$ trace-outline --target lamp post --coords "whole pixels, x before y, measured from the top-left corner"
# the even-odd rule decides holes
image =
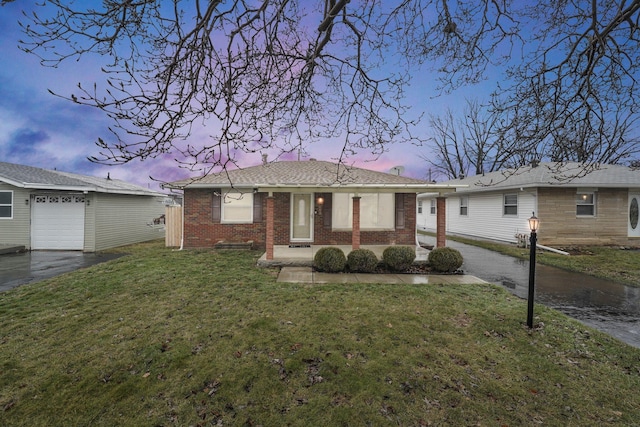
[[[531,218],[528,219],[529,227],[531,232],[530,235],[530,258],[529,273],[528,296],[528,301],[527,324],[528,328],[533,328],[534,293],[535,275],[536,250],[537,236],[537,231],[539,227],[539,221],[534,212]]]

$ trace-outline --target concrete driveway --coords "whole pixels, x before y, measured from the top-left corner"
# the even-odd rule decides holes
[[[0,293],[18,286],[39,281],[79,269],[84,268],[120,257],[123,254],[107,254],[85,253],[77,251],[35,251],[0,255]]]

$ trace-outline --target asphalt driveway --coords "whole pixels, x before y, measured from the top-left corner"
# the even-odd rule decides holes
[[[123,254],[107,254],[85,253],[77,251],[35,251],[21,253],[0,255],[0,293],[18,286],[39,281],[79,269],[84,268],[120,257]]]

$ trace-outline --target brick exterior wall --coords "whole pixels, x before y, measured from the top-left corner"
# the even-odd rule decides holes
[[[267,197],[262,198],[263,205],[261,223],[254,218],[254,224],[221,224],[213,215],[213,189],[185,189],[184,196],[185,221],[184,226],[184,247],[189,248],[201,248],[212,247],[219,242],[254,242],[254,248],[266,249],[266,230]],[[402,199],[405,216],[404,225],[393,230],[383,231],[360,230],[360,245],[382,244],[387,245],[415,245],[416,215],[416,194],[407,192]],[[314,215],[314,245],[352,245],[352,231],[332,231],[330,222],[332,193],[316,193],[313,198],[314,202],[319,195],[325,199],[321,215]],[[274,245],[290,245],[290,193],[274,193],[274,220],[273,237]]]
[[[436,213],[437,217],[436,224],[436,233],[437,237],[436,246],[438,248],[446,246],[446,197],[436,197]]]
[[[263,215],[262,222],[250,224],[222,224],[218,221],[213,221],[213,189],[185,189],[184,196],[184,247],[189,248],[203,248],[212,247],[217,243],[222,241],[229,242],[241,242],[254,241],[254,246],[264,248],[266,232],[266,209],[263,209]],[[262,202],[266,205],[266,201]]]
[[[538,188],[538,210],[536,214],[541,220],[538,240],[541,244],[550,246],[557,245],[636,245],[640,244],[640,239],[627,237],[628,205],[628,189],[615,189],[599,188],[596,194],[596,217],[577,217],[576,212],[576,188]]]

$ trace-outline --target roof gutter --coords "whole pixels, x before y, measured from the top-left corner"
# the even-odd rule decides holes
[[[234,185],[227,183],[211,184],[213,183],[189,183],[191,184],[178,185],[164,184],[163,188],[179,189],[192,188],[196,189],[217,188],[256,188],[260,191],[277,191],[284,192],[306,190],[310,191],[327,190],[334,192],[351,192],[354,190],[385,190],[389,191],[398,190],[409,190],[412,192],[427,192],[432,189],[435,192],[455,192],[457,188],[466,188],[466,185],[448,185],[426,184],[355,184],[286,184],[261,183],[249,184],[246,183]]]

